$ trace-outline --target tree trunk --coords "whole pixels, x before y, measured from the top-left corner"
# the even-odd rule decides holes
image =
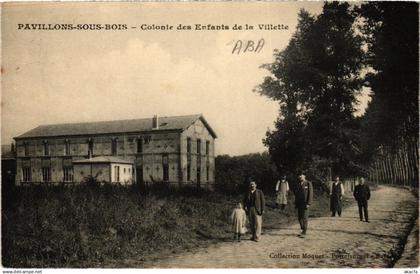
[[[384,181],[387,183],[389,183],[388,176],[388,171],[386,166],[386,162],[385,159],[382,159],[382,166],[384,177]]]

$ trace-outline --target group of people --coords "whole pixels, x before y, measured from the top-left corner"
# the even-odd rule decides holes
[[[252,181],[249,185],[249,190],[245,196],[243,202],[237,204],[231,215],[232,223],[232,230],[234,234],[234,240],[240,241],[242,235],[247,232],[246,224],[247,216],[248,215],[251,232],[252,236],[251,240],[258,242],[261,236],[262,224],[262,217],[265,211],[265,198],[263,192],[257,188],[256,182]],[[313,201],[313,187],[312,182],[308,181],[302,173],[299,177],[299,182],[294,190],[295,200],[295,207],[297,211],[298,220],[302,231],[298,236],[304,238],[307,232],[309,209]],[[365,184],[364,178],[360,178],[359,183],[354,187],[353,195],[358,204],[360,221],[364,220],[369,223],[368,214],[368,201],[370,198],[370,191],[369,186]],[[330,185],[329,193],[330,197],[330,209],[334,218],[337,214],[341,218],[342,210],[342,202],[344,194],[344,187],[338,176]],[[283,211],[287,205],[288,195],[290,189],[286,177],[282,175],[281,180],[277,181],[275,189],[277,194],[276,205]]]
[[[364,216],[365,221],[369,223],[368,214],[368,202],[367,202],[370,198],[370,191],[369,186],[365,184],[365,180],[362,176],[359,181],[358,185],[355,186],[353,193],[353,195],[356,200],[358,204],[360,221],[363,221]],[[336,177],[330,187],[330,209],[332,213],[331,217],[335,217],[337,212],[339,217],[341,217],[342,211],[342,202],[344,194],[344,187],[339,178],[340,177]]]

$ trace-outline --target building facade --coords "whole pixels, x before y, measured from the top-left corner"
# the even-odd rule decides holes
[[[214,184],[215,164],[215,144],[216,134],[201,114],[184,116],[162,117],[116,121],[85,123],[49,125],[40,126],[14,138],[16,147],[16,184],[19,185],[28,182],[42,183],[47,182],[57,183],[62,182],[78,182],[87,177],[80,174],[75,174],[75,165],[82,160],[103,156],[111,156],[132,163],[132,182],[166,182],[170,184],[193,184],[198,186],[211,188]]]
[[[119,183],[124,185],[128,185],[134,183],[134,166],[132,161],[120,159],[115,157],[109,156],[97,156],[89,159],[77,160],[73,161],[73,172],[74,176],[73,180],[76,182],[82,182],[87,177],[96,178],[97,182]]]

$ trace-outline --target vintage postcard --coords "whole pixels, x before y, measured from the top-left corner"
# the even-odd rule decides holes
[[[1,261],[4,273],[40,273],[47,269],[80,268],[279,268],[283,269],[306,268],[404,268],[405,273],[417,273],[419,265],[418,205],[419,63],[418,2],[346,2],[278,1],[274,2],[6,2],[1,4],[1,188],[2,197]]]

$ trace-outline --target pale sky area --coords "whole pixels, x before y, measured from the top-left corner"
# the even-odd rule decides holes
[[[267,128],[271,128],[278,115],[278,104],[253,92],[252,89],[262,81],[267,72],[259,68],[261,64],[273,62],[273,49],[284,49],[295,29],[299,10],[303,7],[312,13],[319,13],[323,5],[319,2],[237,3],[232,2],[214,3],[64,3],[8,4],[3,7],[2,22],[2,144],[10,143],[14,137],[42,124],[47,124],[145,118],[156,115],[167,116],[202,113],[218,135],[216,142],[216,153],[236,155],[267,150],[262,143]],[[255,30],[229,31],[143,31],[138,28],[143,24],[172,25],[176,28],[177,24],[192,25],[196,24],[255,25]],[[129,29],[120,31],[102,30],[79,31],[51,30],[18,30],[18,24],[31,24],[35,23],[56,24],[126,24]],[[259,53],[252,52],[231,54],[236,40],[257,42],[261,37],[266,43]],[[258,24],[288,25],[289,30],[258,31]]]

